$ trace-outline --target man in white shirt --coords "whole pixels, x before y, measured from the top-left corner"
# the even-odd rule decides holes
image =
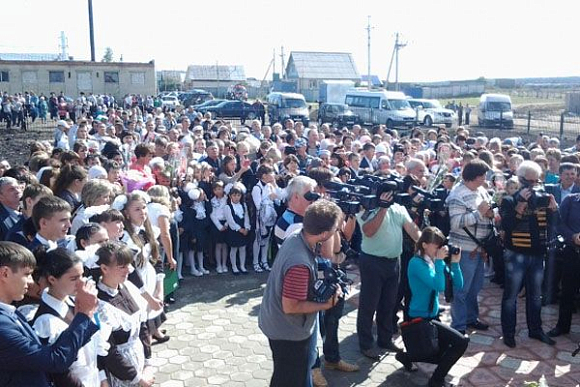
[[[68,132],[70,128],[69,124],[64,120],[59,120],[57,123],[57,127],[55,131],[55,144],[54,142],[56,148],[60,148],[64,150],[70,150],[69,138],[68,137]]]

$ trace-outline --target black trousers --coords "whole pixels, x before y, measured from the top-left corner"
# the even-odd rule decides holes
[[[432,320],[433,324],[437,327],[438,335],[439,352],[432,359],[415,359],[408,357],[409,361],[427,362],[425,363],[437,364],[437,367],[432,375],[431,379],[438,381],[442,381],[456,362],[460,359],[466,350],[470,339],[456,330],[436,320]],[[403,357],[407,356],[407,354],[403,352]]]
[[[411,296],[407,273],[410,260],[413,257],[414,253],[410,251],[403,250],[401,257],[400,268],[400,278],[398,291],[394,309],[393,314],[393,330],[396,331],[397,330],[398,318],[397,314],[400,309],[404,310],[403,311],[403,321],[409,321],[408,313]]]
[[[580,285],[580,255],[573,247],[569,247],[563,252],[562,273],[562,290],[560,299],[559,314],[557,325],[558,328],[565,332],[569,332],[570,330],[575,295]]]
[[[383,348],[390,343],[393,333],[393,312],[398,291],[400,264],[398,258],[387,258],[370,255],[362,252],[359,265],[361,280],[361,288],[359,298],[359,309],[357,319],[357,333],[361,350],[373,348],[374,338],[372,333],[373,319],[376,312],[377,332],[377,344]]]
[[[301,341],[275,340],[269,340],[269,344],[272,352],[274,367],[272,378],[270,383],[270,387],[302,387],[306,386],[307,377],[310,371],[309,362],[309,352],[311,337]]]

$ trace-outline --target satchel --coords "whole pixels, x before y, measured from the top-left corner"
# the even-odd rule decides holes
[[[430,359],[437,355],[439,351],[438,334],[437,328],[430,319],[417,318],[400,324],[401,333],[407,354],[412,361],[420,361]],[[433,309],[434,304],[437,293],[433,289],[431,296],[429,310]]]
[[[504,247],[503,242],[500,237],[494,225],[490,233],[490,234],[480,241],[465,227],[463,229],[470,238],[480,247],[484,250],[488,257],[499,257],[503,256]]]
[[[164,288],[164,297],[172,293],[178,288],[179,282],[177,271],[166,268],[165,271],[164,284],[163,282]]]

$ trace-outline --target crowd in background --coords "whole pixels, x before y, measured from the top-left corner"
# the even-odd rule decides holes
[[[24,111],[34,119],[55,119],[54,140],[33,142],[26,165],[12,165],[9,160],[0,161],[0,240],[15,242],[34,251],[38,265],[34,275],[35,283],[21,307],[39,336],[51,344],[70,322],[66,306],[75,291],[59,283],[63,275],[92,277],[99,291],[101,322],[110,329],[102,331],[66,377],[93,378],[84,385],[98,385],[105,380],[111,385],[149,385],[153,380],[147,366],[153,342],[169,340],[160,328],[165,318],[163,305],[173,301],[174,294],[163,292],[164,277],[175,273],[180,280],[187,274],[199,277],[213,273],[224,276],[269,272],[278,247],[273,232],[289,200],[286,188],[294,178],[303,174],[316,180],[320,195],[330,197],[324,188],[328,181],[347,183],[367,175],[403,178],[403,192],[413,196],[413,203],[400,211],[401,225],[412,222],[418,230],[435,225],[463,247],[462,255],[453,261],[463,277],[452,306],[453,328],[464,335],[471,328],[487,329],[487,324],[478,320],[477,297],[485,276],[505,288],[502,321],[506,345],[513,347],[515,300],[524,283],[529,311],[557,301],[560,293],[568,311],[577,291],[578,268],[558,258],[563,254],[577,254],[580,230],[557,230],[558,221],[546,221],[543,231],[517,230],[517,222],[539,209],[521,207],[541,184],[553,184],[548,212],[559,217],[558,206],[575,209],[580,199],[580,136],[573,148],[561,149],[558,139],[539,134],[535,142],[524,145],[519,138],[491,138],[461,126],[455,129],[418,127],[402,134],[383,125],[368,128],[357,126],[340,128],[288,120],[268,126],[256,119],[243,127],[186,109],[175,112],[162,109],[152,97],[127,96],[120,102],[109,96],[80,95],[69,108],[64,95],[3,95],[1,119],[9,126],[23,126]],[[461,233],[463,226],[485,225],[474,231],[476,239],[486,236],[492,224],[507,241],[506,247],[524,256],[530,247],[544,249],[559,232],[571,248],[562,252],[540,253],[533,261],[515,269],[510,257],[487,255],[474,240]],[[409,314],[411,263],[420,234],[404,226],[401,243],[401,279],[389,278],[394,310],[389,316],[388,339],[397,329],[397,309]],[[422,203],[426,195],[416,194],[415,185],[431,193],[438,187],[446,191],[449,220],[437,222]],[[357,264],[367,242],[365,223],[360,220],[345,242],[350,248],[348,264]],[[456,192],[476,181],[485,203],[474,198],[474,207],[464,206],[471,198]],[[444,268],[437,249],[430,252],[433,279]],[[554,343],[533,320],[530,332],[546,343]],[[570,332],[569,317],[553,330],[551,337]],[[422,255],[431,239],[418,246]],[[433,230],[439,247],[445,244]],[[410,359],[397,357],[407,367]],[[444,376],[453,363],[437,376]],[[526,277],[530,264],[535,270]],[[515,212],[511,218],[510,202]]]

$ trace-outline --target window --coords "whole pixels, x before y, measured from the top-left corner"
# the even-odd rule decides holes
[[[104,72],[104,82],[107,83],[119,83],[119,73],[117,72]]]
[[[0,82],[9,82],[9,72],[7,71],[0,71]]]
[[[49,71],[49,82],[52,83],[64,83],[65,78],[64,75],[64,71]]]
[[[138,85],[144,85],[145,83],[145,73],[141,72],[134,72],[136,73],[131,73],[131,84]]]

